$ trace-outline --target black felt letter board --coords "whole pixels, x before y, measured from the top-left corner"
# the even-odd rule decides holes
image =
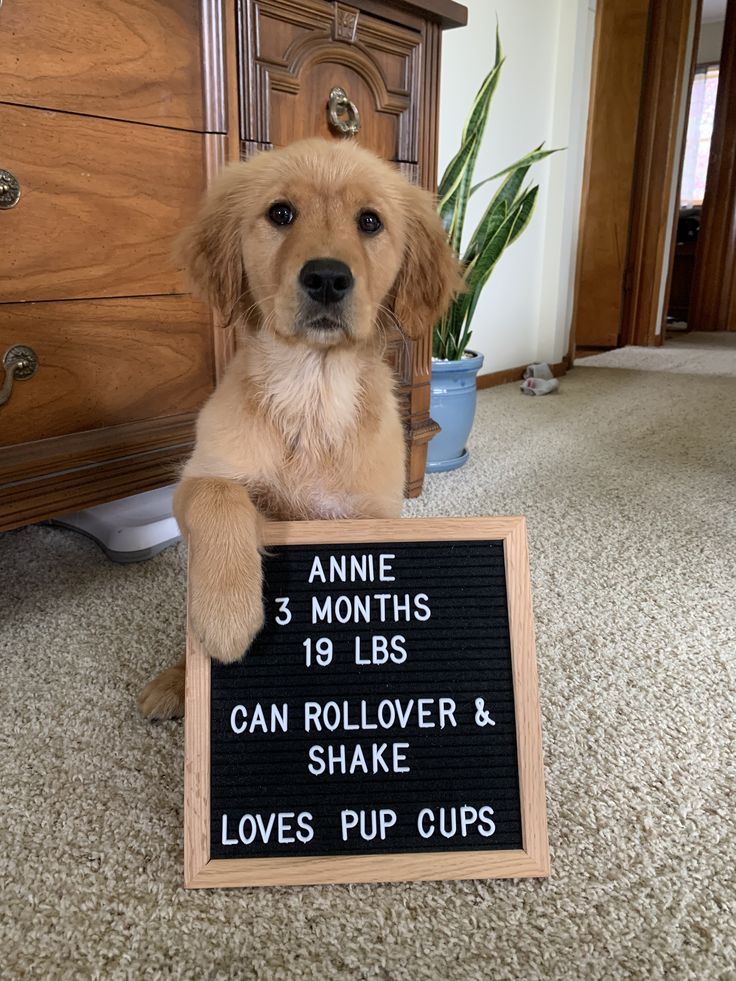
[[[242,662],[232,665],[211,664],[211,858],[311,856],[522,848],[522,838],[510,638],[502,541],[393,541],[384,543],[278,546],[264,558],[265,626]],[[352,559],[353,581],[329,581],[330,574],[350,576]],[[368,582],[360,574],[373,571]]]

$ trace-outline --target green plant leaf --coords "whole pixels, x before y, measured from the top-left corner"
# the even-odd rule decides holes
[[[484,126],[487,117],[490,98],[497,83],[501,62],[497,53],[496,61],[484,79],[477,93],[465,122],[461,137],[461,146],[458,152],[447,167],[439,185],[438,194],[441,201],[458,184],[458,162],[463,160],[467,157],[468,147],[476,140],[478,130]]]
[[[512,175],[499,190],[487,207],[477,226],[465,251],[463,261],[467,264],[471,263],[484,247],[506,217],[510,208],[514,202],[524,174],[520,174],[517,180],[517,175]]]
[[[469,157],[479,141],[479,137],[487,119],[490,100],[498,80],[500,65],[494,65],[484,80],[477,94],[462,133],[460,148],[448,165],[439,184],[438,193],[441,205],[458,187],[466,166]]]
[[[518,168],[509,175],[491,200],[474,233],[464,255],[464,260],[467,264],[483,249],[489,237],[500,224],[499,212],[505,217],[508,211],[516,202],[518,194],[524,179],[529,169],[528,165]]]
[[[439,186],[439,213],[452,247],[458,252],[461,244],[465,215],[478,153],[486,127],[492,97],[497,86],[503,61],[497,27],[496,52],[495,63],[485,78],[475,98],[463,130],[460,149],[446,169]]]
[[[470,341],[472,320],[481,294],[495,266],[506,249],[529,224],[539,190],[536,185],[526,190],[509,208],[507,200],[501,201],[492,216],[497,223],[491,231],[490,225],[482,248],[467,265],[465,275],[467,292],[456,299],[444,320],[445,330],[437,346],[432,348],[434,356],[455,359],[461,358]],[[504,217],[498,222],[499,215]]]
[[[528,168],[533,164],[540,161],[553,154],[559,152],[563,148],[556,148],[548,150],[542,150],[543,143],[540,146],[508,167],[487,178],[472,186],[470,190],[470,197],[474,194],[482,187],[491,181],[499,178],[510,172],[522,167]]]
[[[469,337],[470,325],[480,294],[497,262],[507,246],[523,202],[521,200],[509,210],[503,221],[488,239],[483,248],[472,262],[466,280],[469,291],[463,296],[466,300],[463,310],[463,320]]]
[[[500,202],[504,202],[510,208],[515,203],[523,181],[530,168],[529,166],[523,166],[511,172],[507,178],[498,189],[491,200],[489,208],[497,207]]]
[[[480,145],[485,131],[491,99],[496,87],[501,65],[493,69],[487,79],[489,83],[484,92],[484,98],[474,113],[474,125],[468,134],[458,154],[448,167],[442,182],[447,178],[445,193],[440,192],[439,215],[448,234],[450,243],[455,250],[459,252],[468,198]]]
[[[515,241],[528,225],[531,219],[537,199],[539,189],[539,185],[534,185],[527,190],[520,200],[518,210],[511,233],[509,237],[507,245]]]

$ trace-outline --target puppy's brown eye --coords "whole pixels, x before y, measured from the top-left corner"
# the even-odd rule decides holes
[[[375,212],[369,211],[362,211],[358,217],[358,225],[361,231],[367,234],[374,234],[381,230],[383,226],[379,217]]]
[[[270,206],[268,213],[268,217],[271,222],[276,225],[281,226],[289,225],[294,221],[295,215],[293,208],[287,202],[276,202]]]

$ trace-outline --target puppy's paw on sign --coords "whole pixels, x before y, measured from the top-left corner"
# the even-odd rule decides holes
[[[264,574],[265,626],[240,664],[212,664],[190,637],[187,659],[185,799],[185,881],[191,887],[499,877],[546,876],[549,869],[540,724],[525,523],[521,517],[275,523],[268,527]]]

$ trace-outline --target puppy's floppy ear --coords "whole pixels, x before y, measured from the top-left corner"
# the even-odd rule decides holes
[[[394,285],[394,310],[403,332],[414,339],[430,331],[445,311],[454,295],[463,291],[464,285],[460,263],[449,246],[444,229],[437,214],[433,197],[427,191],[407,183],[405,213],[408,225],[406,245],[402,265]]]
[[[242,194],[244,165],[234,165],[217,178],[209,190],[191,226],[182,233],[175,244],[175,259],[185,270],[196,292],[212,306],[226,327],[244,315],[252,305],[243,262],[241,229],[242,212],[238,207],[238,197]]]

